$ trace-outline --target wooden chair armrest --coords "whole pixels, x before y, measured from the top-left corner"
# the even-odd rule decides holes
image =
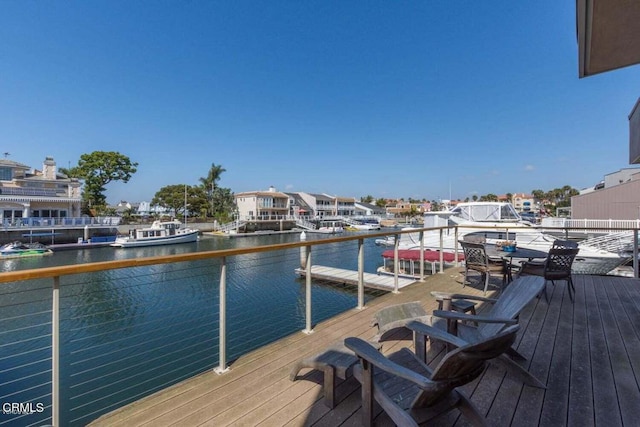
[[[353,337],[349,337],[344,340],[345,346],[354,352],[359,358],[367,361],[379,369],[412,382],[420,387],[425,388],[432,384],[431,380],[388,359],[367,342],[359,338]]]
[[[425,323],[415,322],[415,321],[407,324],[407,328],[411,329],[415,333],[436,340],[443,341],[454,346],[459,347],[469,344],[464,340],[443,330],[443,329],[424,324]]]
[[[449,311],[439,310],[434,310],[433,315],[437,317],[443,318],[448,320],[467,321],[487,323],[502,323],[506,325],[512,325],[518,323],[518,319],[510,319],[489,317],[477,315],[471,315],[463,313]]]
[[[441,301],[447,299],[464,299],[485,302],[494,303],[498,300],[494,298],[489,298],[478,296],[462,294],[452,293],[447,293],[435,291],[431,291],[431,295],[438,301]]]

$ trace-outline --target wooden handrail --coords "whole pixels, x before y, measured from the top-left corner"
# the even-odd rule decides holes
[[[79,265],[72,265],[51,267],[5,272],[0,273],[0,283],[3,283],[86,273],[108,270],[146,266],[151,265],[193,261],[241,255],[245,254],[258,253],[312,246],[350,241],[356,241],[363,238],[362,234],[349,236],[333,237],[312,241],[305,241],[231,249],[197,252],[181,254],[98,262]],[[414,228],[408,230],[396,230],[392,232],[370,232],[366,234],[366,238],[378,238],[393,235],[397,235],[436,230],[454,229],[456,227],[440,227]],[[463,228],[486,229],[501,229],[505,227],[469,226]],[[545,227],[544,230],[566,230],[568,227]],[[580,230],[602,230],[602,228],[589,228],[579,227]],[[616,231],[633,231],[639,229],[633,228],[627,229],[616,229]],[[512,230],[520,227],[508,227]],[[530,227],[535,230],[541,227]]]

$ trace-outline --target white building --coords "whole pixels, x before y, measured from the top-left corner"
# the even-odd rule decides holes
[[[243,220],[254,219],[278,219],[286,217],[289,212],[289,197],[286,193],[278,192],[274,187],[270,187],[268,191],[252,191],[239,193],[235,194],[235,200],[238,211],[239,219]]]
[[[52,218],[81,217],[81,196],[80,192],[81,184],[78,180],[58,173],[56,163],[50,156],[44,160],[42,170],[33,170],[28,166],[6,159],[0,159],[0,215],[3,223],[7,225],[19,223],[24,218]]]

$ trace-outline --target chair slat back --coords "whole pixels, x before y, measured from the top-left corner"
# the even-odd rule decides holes
[[[553,243],[552,248],[563,249],[574,249],[578,248],[578,243],[573,241],[556,239]]]
[[[536,276],[524,276],[516,279],[508,285],[497,300],[493,305],[485,316],[493,318],[508,319],[515,319],[528,304],[542,292],[544,285],[544,280]],[[484,336],[491,336],[496,334],[504,328],[504,324],[498,323],[482,323],[477,327],[480,334]]]
[[[465,258],[465,263],[470,266],[472,265],[481,266],[488,266],[488,258],[486,252],[485,246],[481,243],[476,243],[463,241],[459,241],[463,249]]]
[[[545,278],[549,275],[558,276],[558,273],[563,273],[570,276],[573,262],[580,249],[552,248],[549,253],[545,263]]]
[[[499,333],[472,344],[460,347],[446,354],[434,370],[430,380],[437,383],[428,390],[423,391],[417,396],[412,405],[414,407],[428,406],[439,399],[442,394],[446,394],[453,388],[466,384],[480,375],[484,370],[486,361],[496,357],[508,350],[515,341],[519,325],[512,325]]]

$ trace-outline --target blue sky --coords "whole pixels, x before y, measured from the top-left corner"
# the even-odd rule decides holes
[[[551,0],[536,2],[490,1],[168,1],[3,1],[0,7],[0,148],[11,159],[40,169],[46,155],[65,167],[76,164],[81,154],[96,151],[118,151],[140,164],[130,183],[109,183],[108,202],[150,200],[161,186],[176,184],[197,184],[214,162],[226,169],[219,184],[236,192],[269,188],[341,195],[441,199],[553,189],[567,185],[580,189],[597,183],[606,174],[628,166],[628,115],[639,96],[640,65],[578,80],[575,2]]]

